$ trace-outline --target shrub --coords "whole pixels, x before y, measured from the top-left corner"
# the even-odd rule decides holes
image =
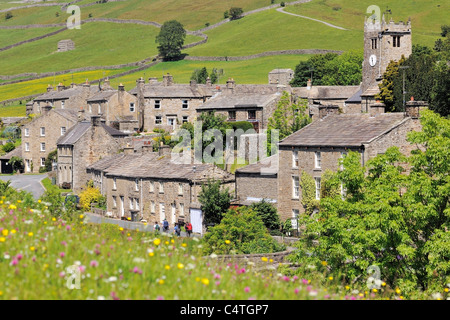
[[[224,12],[224,19],[228,19],[229,18],[229,14],[228,10]]]
[[[277,209],[270,203],[264,199],[259,202],[252,204],[251,209],[255,211],[257,214],[262,220],[267,229],[272,230],[279,230],[280,228],[280,221],[278,213],[277,214]]]
[[[230,16],[230,20],[236,20],[242,17],[243,11],[243,9],[241,8],[236,7],[232,7],[229,11]]]
[[[281,7],[285,7],[286,5],[284,1],[280,3]]]
[[[235,210],[229,210],[224,216],[221,223],[211,228],[209,232],[204,237],[205,245],[204,250],[205,254],[209,254],[213,253],[220,254],[228,254],[233,253],[237,254],[264,253],[269,253],[283,251],[285,247],[279,244],[271,237],[258,214],[252,209],[246,207],[242,207]]]
[[[46,167],[44,166],[45,167],[40,167],[39,169],[39,173],[46,173],[47,171]]]
[[[84,211],[89,211],[91,208],[91,204],[94,203],[98,203],[100,207],[101,206],[104,205],[105,201],[104,196],[103,196],[98,188],[90,187],[87,188],[87,189],[81,192],[79,196],[80,198],[80,205]]]
[[[5,20],[8,20],[12,18],[13,16],[11,12],[7,12],[5,15]]]
[[[2,146],[2,150],[6,153],[8,153],[14,150],[15,148],[15,144],[11,142],[9,142],[7,143]]]

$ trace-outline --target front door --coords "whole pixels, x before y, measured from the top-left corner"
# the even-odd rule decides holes
[[[190,212],[190,221],[192,225],[193,231],[194,233],[198,233],[202,234],[203,221],[202,216],[202,210],[200,209],[192,209],[191,207]]]
[[[120,211],[121,217],[124,217],[124,197],[122,196],[120,196]]]

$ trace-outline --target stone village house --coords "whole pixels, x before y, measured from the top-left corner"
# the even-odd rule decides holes
[[[57,164],[57,182],[60,187],[67,185],[73,189],[74,193],[78,193],[85,189],[86,183],[89,179],[86,169],[88,166],[105,157],[110,155],[117,154],[125,145],[125,138],[129,135],[106,125],[101,120],[99,116],[92,116],[90,121],[83,121],[79,122],[74,126],[63,136],[58,139],[57,144],[58,163]]]
[[[49,153],[57,149],[56,143],[59,138],[65,135],[67,131],[77,123],[78,119],[77,111],[65,109],[52,109],[52,106],[47,105],[42,107],[42,114],[29,123],[25,124],[21,129],[22,143],[21,147],[25,167],[24,170],[25,173],[38,173],[40,168],[45,166],[45,161]]]
[[[149,152],[150,147],[146,148],[140,153],[134,153],[132,147],[127,147],[124,153],[107,157],[87,167],[88,173],[94,182],[94,186],[98,187],[107,198],[107,215],[119,218],[129,217],[135,220],[143,219],[150,223],[161,222],[166,218],[172,227],[175,222],[192,221],[194,228],[194,232],[202,232],[201,216],[196,215],[201,212],[198,197],[202,185],[213,179],[222,181],[223,187],[228,187],[232,193],[234,189],[234,175],[224,171],[212,164],[182,164],[172,160],[172,156],[168,147],[161,147],[159,152]]]

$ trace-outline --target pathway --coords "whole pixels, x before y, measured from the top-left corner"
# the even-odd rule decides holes
[[[296,14],[284,11],[284,8],[282,7],[277,9],[278,12],[294,16],[302,18],[311,20],[322,23],[330,27],[342,30],[348,31],[349,30],[342,27],[336,26],[327,22],[309,17]]]
[[[0,180],[6,181],[11,180],[11,187],[12,187],[18,190],[23,190],[31,193],[35,199],[39,199],[41,195],[45,192],[45,188],[42,186],[41,181],[43,179],[47,176],[46,174],[34,175],[30,175],[23,174],[19,175],[8,175],[0,176]]]

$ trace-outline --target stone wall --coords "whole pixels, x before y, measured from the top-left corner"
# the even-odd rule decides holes
[[[236,172],[236,196],[240,203],[246,200],[250,197],[252,198],[267,199],[277,200],[278,196],[278,181],[276,175],[266,176],[256,174],[252,174],[242,173]]]
[[[26,40],[4,47],[0,48],[0,52],[5,51],[10,49],[24,44],[29,43],[43,39],[57,34],[67,30],[67,28],[66,27],[56,31],[40,36],[30,39]]]

